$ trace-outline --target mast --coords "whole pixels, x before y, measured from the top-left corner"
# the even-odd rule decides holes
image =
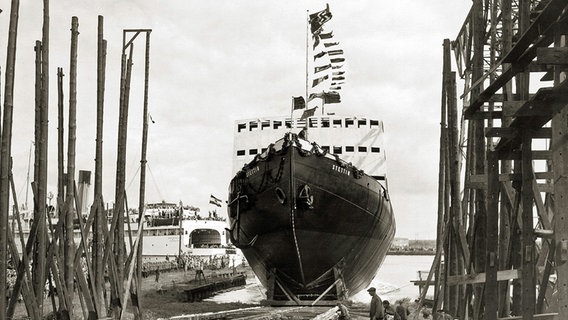
[[[307,110],[308,92],[308,86],[309,78],[308,80],[309,75],[308,62],[308,57],[309,33],[310,35],[309,28],[309,10],[306,10],[307,14],[306,15],[306,44],[305,71],[305,96],[306,102],[305,106]]]

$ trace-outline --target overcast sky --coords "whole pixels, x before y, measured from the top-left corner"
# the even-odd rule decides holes
[[[64,68],[65,108],[69,98],[69,61],[71,16],[79,17],[77,169],[94,171],[96,104],[96,62],[97,16],[104,15],[104,35],[108,42],[104,129],[104,196],[106,201],[113,201],[115,184],[120,60],[123,29],[152,29],[150,55],[149,111],[154,121],[149,128],[147,191],[146,199],[149,203],[163,200],[199,206],[204,214],[211,208],[208,203],[210,194],[226,201],[231,174],[233,147],[233,128],[235,120],[288,114],[291,96],[303,95],[305,84],[306,13],[322,10],[328,2],[334,17],[327,25],[344,51],[346,78],[341,94],[342,103],[326,107],[326,111],[341,114],[365,115],[384,120],[389,188],[397,222],[397,237],[434,239],[436,226],[442,48],[443,38],[455,38],[472,4],[468,0],[400,1],[361,0],[357,1],[278,1],[257,0],[223,1],[170,0],[164,1],[59,0],[51,2],[50,13],[50,175],[49,190],[56,193],[57,67]],[[19,203],[24,202],[28,157],[34,130],[34,43],[41,38],[42,11],[38,2],[21,1],[15,89],[13,144],[14,174]],[[135,40],[134,75],[132,86],[128,129],[127,186],[129,206],[137,206],[140,155],[144,51],[144,37]],[[0,17],[2,73],[5,69],[5,53],[10,7],[5,0]],[[227,215],[225,206],[219,214]]]

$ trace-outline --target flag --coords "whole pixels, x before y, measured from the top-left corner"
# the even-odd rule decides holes
[[[335,50],[332,50],[328,51],[328,53],[330,56],[333,55],[338,55],[343,54],[343,50],[339,49]]]
[[[335,42],[331,43],[324,43],[324,45],[326,48],[329,47],[334,46],[339,44],[339,42]]]
[[[345,77],[341,76],[336,76],[338,77],[333,77],[332,80],[334,81],[338,81],[345,80]]]
[[[318,36],[316,35],[313,36],[314,40],[313,48],[315,51],[315,49],[319,44],[320,40]]]
[[[301,119],[305,119],[314,115],[317,108],[318,108],[317,106],[311,109],[308,109],[304,111],[301,117]]]
[[[313,34],[319,34],[324,23],[328,21],[332,18],[332,14],[329,10],[329,4],[326,4],[326,9],[323,10],[309,15],[309,21],[311,28],[312,35]]]
[[[332,38],[333,34],[333,32],[331,31],[327,33],[320,33],[319,36],[321,39],[328,39]]]
[[[332,90],[340,90],[341,88],[341,86],[333,86],[329,88]]]
[[[323,51],[315,55],[314,56],[314,61],[318,58],[320,58],[324,56],[324,55],[328,53],[324,51]]]
[[[221,207],[222,202],[223,201],[219,199],[212,195],[210,195],[210,198],[209,203],[215,205],[219,207]]]
[[[293,97],[293,110],[302,109],[306,108],[305,107],[305,101],[303,97],[301,96],[299,97]]]
[[[331,64],[326,65],[317,67],[316,65],[314,73],[317,73],[328,69],[331,68]]]
[[[335,71],[331,73],[333,74],[331,75],[342,75],[346,72],[344,71]]]
[[[332,81],[331,86],[341,85],[345,83],[342,81],[340,82],[333,82]]]
[[[346,60],[343,58],[334,58],[332,59],[331,60],[332,63],[344,62]]]
[[[313,84],[312,87],[318,86],[317,85],[325,80],[327,80],[329,77],[329,75],[326,75],[324,76],[313,80]]]
[[[339,69],[344,65],[332,65],[332,69]]]
[[[320,93],[312,93],[309,95],[308,102],[316,98],[322,98],[323,100],[324,93],[322,92]]]
[[[339,93],[332,91],[328,92],[324,92],[324,103],[330,104],[333,103],[340,103],[340,97]]]

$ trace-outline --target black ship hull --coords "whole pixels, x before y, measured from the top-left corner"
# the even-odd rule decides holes
[[[395,224],[391,205],[386,188],[378,181],[335,156],[328,155],[315,144],[311,145],[289,133],[277,147],[271,145],[268,150],[245,166],[231,181],[229,193],[229,210],[231,241],[240,248],[259,279],[273,300],[296,298],[304,300],[321,299],[326,292],[335,299],[344,298],[365,288],[371,282],[382,262],[394,236]]]

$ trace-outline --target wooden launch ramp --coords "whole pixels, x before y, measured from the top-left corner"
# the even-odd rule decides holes
[[[327,286],[322,292],[295,292],[288,287],[278,276],[276,270],[272,270],[267,288],[267,299],[261,303],[264,305],[277,306],[333,306],[339,303],[343,303],[347,298],[346,290],[343,284],[343,277],[340,268],[334,267],[327,275]]]

